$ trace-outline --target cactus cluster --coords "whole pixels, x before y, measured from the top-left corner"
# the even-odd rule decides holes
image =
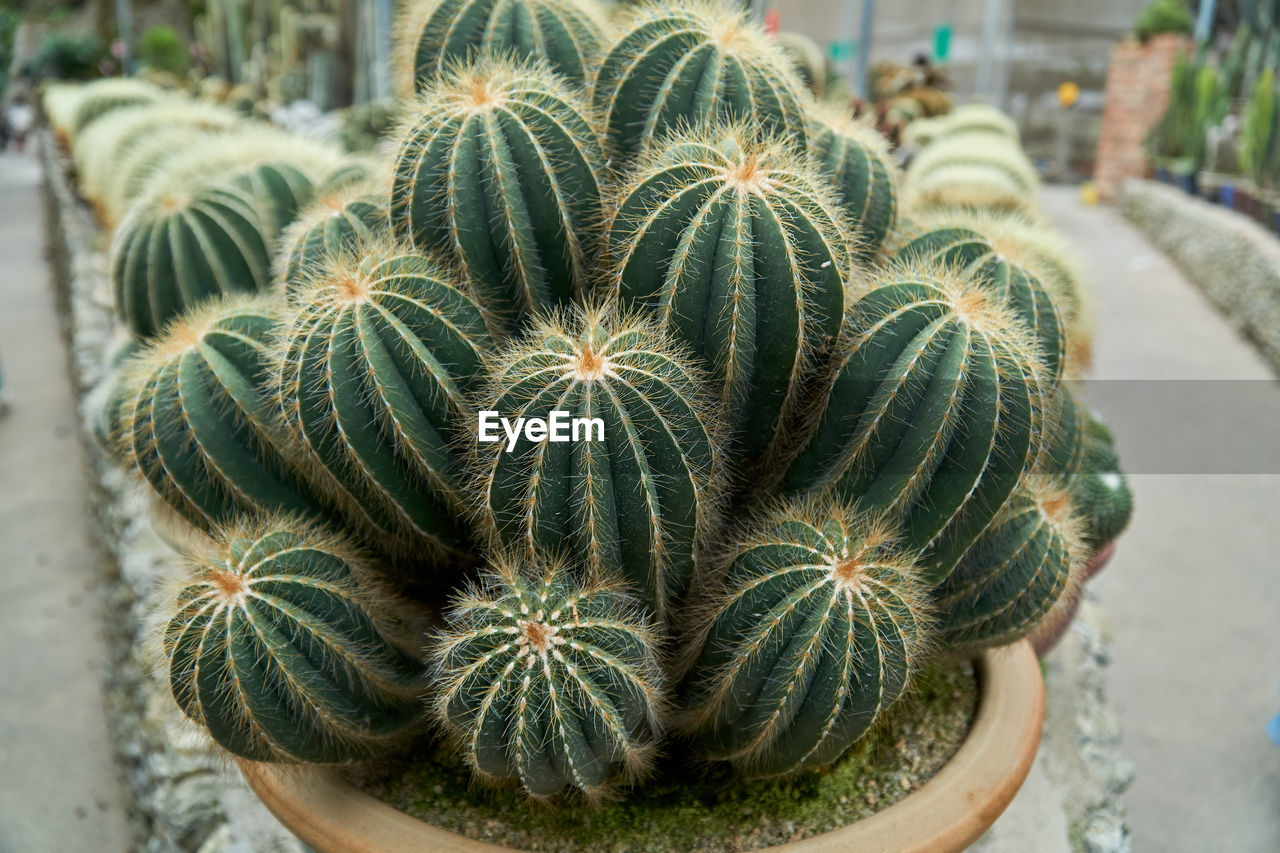
[[[220,745],[246,760],[343,762],[378,755],[429,727],[446,732],[480,779],[522,787],[529,796],[601,799],[645,779],[664,750],[747,776],[780,776],[830,766],[909,697],[916,674],[937,659],[1024,638],[1071,593],[1086,561],[1124,526],[1129,496],[1108,435],[1064,382],[1088,362],[1087,298],[1069,254],[1031,218],[1000,217],[991,208],[1034,209],[1035,178],[1005,117],[967,109],[901,174],[889,145],[864,119],[812,102],[783,51],[731,1],[651,2],[610,19],[588,0],[412,0],[403,17],[400,73],[408,79],[394,144],[359,158],[169,94],[147,107],[120,106],[76,131],[77,91],[51,87],[47,101],[106,224],[114,224],[111,264],[118,311],[140,346],[107,391],[100,421],[123,461],[173,514],[204,534],[180,546],[190,552],[160,635],[176,701]]]

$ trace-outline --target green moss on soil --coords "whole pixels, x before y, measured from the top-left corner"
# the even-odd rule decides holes
[[[530,851],[646,851],[728,851],[761,848],[829,831],[866,817],[906,796],[940,769],[957,750],[972,723],[977,704],[977,686],[969,666],[937,665],[918,680],[913,694],[832,768],[783,781],[745,781],[725,771],[696,770],[680,759],[669,759],[652,779],[627,792],[620,801],[595,807],[571,802],[551,806],[530,802],[513,789],[477,789],[460,759],[446,746],[424,744],[396,762],[351,772],[353,783],[414,817],[474,839]]]

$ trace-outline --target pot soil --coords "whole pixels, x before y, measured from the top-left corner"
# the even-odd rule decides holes
[[[1012,646],[984,652],[976,659],[977,705],[967,735],[961,730],[958,747],[926,782],[912,783],[910,761],[888,768],[898,791],[862,792],[858,786],[884,767],[885,752],[900,758],[905,745],[936,743],[923,709],[958,708],[968,717],[960,669],[953,667],[928,677],[914,705],[870,737],[874,746],[860,744],[830,771],[783,782],[734,782],[672,785],[664,794],[661,781],[633,791],[624,803],[592,810],[585,807],[548,808],[524,803],[507,790],[492,795],[469,788],[454,768],[415,760],[412,783],[419,796],[411,809],[431,815],[434,806],[464,824],[460,829],[504,843],[501,847],[418,819],[361,790],[334,768],[287,768],[242,762],[244,776],[273,815],[317,853],[398,853],[427,850],[461,853],[496,853],[516,845],[502,823],[517,805],[524,819],[507,830],[523,830],[529,826],[561,825],[571,833],[567,837],[542,837],[524,831],[523,849],[703,850],[772,849],[800,852],[867,850],[942,853],[963,850],[995,822],[1021,786],[1035,757],[1043,721],[1043,685],[1036,655],[1027,641]],[[800,822],[816,812],[861,804],[881,810],[843,826],[818,829]],[[395,781],[373,777],[355,781],[395,795]],[[796,819],[777,821],[778,814],[760,814],[778,806]],[[433,771],[448,784],[423,785]],[[462,790],[463,801],[452,800]]]

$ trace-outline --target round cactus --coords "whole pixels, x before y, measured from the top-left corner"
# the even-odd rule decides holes
[[[808,128],[811,153],[837,189],[840,205],[846,215],[850,227],[856,229],[856,251],[864,261],[874,258],[888,234],[894,227],[897,213],[898,169],[890,156],[887,142],[871,124],[853,119],[847,111],[819,107],[811,112]]]
[[[692,0],[677,7],[655,2],[632,13],[625,34],[617,41],[601,63],[593,85],[593,103],[604,119],[609,142],[624,158],[636,154],[643,144],[677,129],[726,120],[738,121],[756,131],[788,137],[802,150],[805,139],[805,118],[802,103],[802,87],[786,56],[741,9],[727,2]]]
[[[1121,469],[1110,429],[1098,417],[1085,414],[1082,457],[1079,472],[1069,483],[1074,500],[1084,524],[1084,538],[1090,554],[1098,552],[1122,533],[1131,519],[1133,511],[1133,497],[1127,478]]]
[[[97,120],[119,109],[157,102],[163,95],[162,90],[146,81],[127,78],[105,78],[85,85],[80,93],[71,113],[67,131],[73,142]]]
[[[908,261],[923,260],[954,268],[964,277],[986,282],[1000,298],[1004,300],[1034,336],[1039,345],[1039,351],[1053,382],[1062,376],[1066,355],[1066,334],[1062,316],[1054,300],[1044,285],[1032,272],[1008,259],[995,245],[976,229],[958,225],[929,229],[911,241],[899,251],[898,256]]]
[[[607,43],[606,25],[593,6],[579,0],[418,0],[409,4],[402,26],[396,66],[403,79],[402,90],[422,89],[454,68],[483,56],[545,61],[553,71],[575,84],[584,84],[596,67]]]
[[[928,583],[938,584],[999,509],[1042,448],[1032,415],[1043,408],[1047,380],[1030,335],[983,282],[963,278],[943,267],[894,265],[883,273],[876,287],[851,307],[849,343],[814,432],[790,464],[782,484],[787,493],[834,487],[843,498],[892,512],[903,524],[905,546],[922,552],[921,568]]]
[[[1080,521],[1073,511],[1071,497],[1059,480],[1033,476],[1020,486],[944,581],[934,591],[940,643],[956,650],[1001,645],[1018,640],[1032,632],[1069,588],[1074,568],[1084,560]]]
[[[712,598],[695,662],[685,678],[682,697],[690,713],[686,724],[707,756],[729,761],[753,775],[779,775],[832,763],[857,741],[903,693],[920,664],[928,634],[927,596],[911,560],[896,548],[889,526],[828,501],[794,503],[764,518],[734,546],[722,596]]]
[[[480,410],[502,418],[542,418],[553,426],[552,412],[560,411],[570,441],[520,439],[510,443],[496,423],[479,430],[483,442],[477,444],[477,488],[483,518],[509,546],[535,554],[562,555],[580,562],[596,575],[616,575],[629,581],[661,619],[666,617],[693,577],[699,546],[714,516],[715,490],[720,476],[715,418],[701,398],[697,375],[681,351],[650,323],[619,320],[606,311],[578,312],[538,323],[502,357]]]
[[[522,565],[510,559],[497,561],[484,575],[482,585],[472,587],[455,600],[433,645],[434,672],[441,686],[431,704],[436,717],[446,726],[481,780],[517,780],[533,797],[547,797],[569,789],[594,800],[605,794],[614,778],[641,776],[649,768],[662,702],[655,633],[637,603],[617,585],[596,580],[580,585],[568,570],[556,564]]]
[[[282,235],[282,248],[277,258],[278,276],[287,284],[305,281],[326,259],[355,251],[358,247],[375,244],[391,232],[386,198],[368,194],[366,186],[357,184],[319,197]]]
[[[462,266],[499,329],[511,330],[531,311],[566,304],[587,288],[591,274],[586,241],[602,220],[599,178],[604,163],[601,148],[578,97],[545,68],[516,66],[504,61],[490,61],[461,70],[428,88],[413,108],[414,119],[401,139],[392,192],[392,221],[399,234],[421,249],[446,253]]]
[[[738,453],[749,460],[766,453],[778,442],[787,417],[793,413],[817,363],[839,336],[849,259],[839,213],[823,179],[779,141],[757,142],[745,128],[724,127],[680,137],[652,151],[637,167],[620,194],[608,235],[615,286],[625,307],[651,313],[663,327],[705,361],[731,420]]]
[[[983,210],[1025,215],[1033,214],[1036,209],[1034,198],[1016,180],[986,164],[941,164],[924,176],[914,177],[909,173],[904,183],[906,200],[903,206],[915,210]]]
[[[180,189],[154,194],[136,203],[115,231],[111,251],[111,265],[117,312],[137,337],[152,337],[174,317],[212,297],[263,290],[270,282],[270,258],[264,227],[250,194],[231,186],[208,185],[189,190]]]
[[[466,395],[476,385],[490,341],[480,309],[434,264],[421,256],[400,253],[395,246],[375,246],[327,260],[290,292],[278,360],[280,404],[313,478],[324,483],[356,525],[390,551],[448,553],[463,549],[467,539],[454,518],[464,464],[453,446],[470,418]]]
[[[942,134],[949,137],[967,134],[985,134],[1017,144],[1020,140],[1020,134],[1016,122],[1009,116],[997,108],[987,104],[976,103],[963,105],[956,108],[943,119]]]
[[[907,181],[925,181],[934,170],[958,166],[972,166],[981,167],[1010,181],[1023,193],[1034,195],[1040,183],[1034,167],[1016,142],[1005,142],[993,137],[963,135],[956,137],[944,137],[927,146],[911,163],[907,171]]]
[[[336,536],[291,519],[235,524],[219,531],[207,552],[187,557],[188,576],[179,589],[163,637],[172,693],[183,712],[229,752],[252,761],[331,763],[373,757],[403,743],[421,718],[422,664],[410,653],[386,599],[379,598],[359,553]]]
[[[270,351],[279,328],[276,307],[262,297],[240,298],[211,303],[186,315],[130,361],[112,394],[117,414],[109,420],[127,466],[141,475],[163,501],[196,527],[207,530],[240,516],[274,511],[322,516],[323,503],[288,461],[282,423],[276,410]]]
[[[265,228],[269,247],[273,247],[282,230],[294,221],[300,208],[308,204],[315,193],[315,185],[301,170],[286,162],[263,162],[234,172],[227,178],[232,185],[250,194]]]

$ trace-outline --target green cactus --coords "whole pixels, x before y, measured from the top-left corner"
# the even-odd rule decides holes
[[[1084,524],[1084,540],[1091,555],[1103,549],[1121,534],[1129,524],[1133,511],[1133,496],[1127,478],[1121,468],[1111,431],[1099,417],[1085,414],[1082,458],[1079,471],[1069,484],[1075,502]]]
[[[553,410],[565,412],[567,430],[576,418],[599,419],[597,426],[586,426],[579,441],[518,440],[513,448],[495,425],[490,433],[499,439],[477,444],[476,474],[482,517],[508,546],[534,553],[572,557],[597,575],[620,576],[631,583],[660,618],[666,618],[694,575],[698,546],[710,530],[720,472],[716,416],[702,399],[698,375],[682,352],[651,323],[618,319],[611,311],[574,311],[569,314],[542,320],[504,354],[494,369],[492,386],[480,408],[504,418],[551,418]]]
[[[421,718],[422,664],[411,654],[388,599],[379,596],[363,558],[340,538],[292,519],[239,522],[219,531],[207,552],[187,557],[188,576],[181,586],[162,636],[172,693],[183,712],[229,752],[252,761],[333,763],[376,756],[404,743]]]
[[[980,167],[1013,183],[1022,192],[1033,197],[1039,186],[1039,179],[1034,167],[1017,142],[1004,140],[988,135],[965,135],[951,137],[946,136],[930,144],[911,161],[906,174],[908,182],[927,180],[932,172],[958,166]]]
[[[904,185],[904,208],[922,212],[934,210],[969,211],[973,210],[998,212],[1031,216],[1037,213],[1035,197],[1004,172],[983,163],[945,163],[931,169],[927,175],[913,176],[908,172]]]
[[[479,778],[486,780],[517,780],[532,797],[548,797],[568,789],[597,800],[617,777],[634,779],[648,771],[663,704],[655,631],[636,602],[616,584],[595,580],[580,585],[569,570],[556,564],[521,565],[516,560],[498,559],[484,575],[483,581],[455,599],[431,651],[439,684],[431,708],[458,744]]]
[[[116,110],[144,104],[156,103],[164,94],[161,89],[145,81],[127,78],[105,78],[85,85],[82,89],[71,113],[67,130],[70,137],[73,141],[83,133],[98,119]]]
[[[942,132],[943,136],[954,136],[966,134],[985,134],[1017,144],[1021,142],[1017,124],[1010,116],[997,108],[988,104],[974,103],[957,107],[943,119]]]
[[[241,297],[202,305],[169,327],[164,334],[131,359],[112,394],[117,414],[108,420],[127,467],[137,472],[160,498],[194,526],[206,530],[242,515],[281,512],[322,517],[324,504],[290,462],[282,423],[276,410],[270,350],[280,330],[277,307],[266,297]]]
[[[698,657],[684,680],[682,698],[690,713],[686,724],[707,756],[728,760],[752,775],[780,775],[832,763],[857,741],[905,691],[922,658],[929,630],[927,593],[910,558],[897,548],[889,526],[830,501],[808,501],[782,508],[761,520],[734,546],[722,596],[713,598],[705,615],[705,634],[696,645]]]
[[[273,248],[282,230],[294,221],[300,209],[309,204],[315,194],[315,185],[301,170],[286,162],[266,162],[253,165],[230,175],[228,179],[232,185],[250,194],[265,228],[269,247]]]
[[[921,571],[929,584],[939,584],[999,509],[1040,452],[1042,440],[1032,421],[1042,425],[1047,381],[1033,342],[1020,323],[984,283],[967,279],[941,267],[894,265],[883,272],[876,287],[851,307],[849,343],[815,429],[785,472],[782,488],[791,493],[832,487],[845,499],[890,512],[902,522],[905,547],[921,552]]]
[[[464,465],[452,443],[460,440],[471,410],[466,399],[482,373],[484,354],[492,345],[480,310],[435,263],[387,244],[329,258],[290,290],[278,354],[280,404],[312,478],[324,483],[356,525],[390,552],[453,553],[466,547],[466,537],[455,518]]]
[[[270,282],[270,258],[265,228],[250,193],[231,186],[208,185],[189,190],[179,189],[150,195],[136,203],[114,233],[110,257],[117,312],[138,338],[155,336],[170,320],[205,300],[219,296],[263,290]]]
[[[665,328],[705,361],[730,418],[739,456],[755,459],[776,446],[822,354],[838,337],[844,304],[844,284],[850,265],[840,214],[823,178],[779,140],[757,142],[748,129],[728,125],[677,138],[648,152],[621,190],[608,236],[614,283],[625,308],[650,312]]]
[[[975,228],[956,225],[928,230],[911,241],[899,251],[898,256],[908,261],[923,260],[954,268],[964,277],[986,282],[999,298],[1005,301],[1036,339],[1041,357],[1048,370],[1050,379],[1055,382],[1062,377],[1066,355],[1066,334],[1062,316],[1054,300],[1042,282],[1029,270],[1011,261],[989,240]]]
[[[558,75],[575,84],[584,85],[597,66],[609,39],[607,24],[592,4],[575,0],[415,0],[409,4],[401,26],[395,67],[402,79],[400,88],[407,93],[422,89],[451,70],[483,56],[545,61]]]
[[[847,111],[824,107],[811,108],[808,128],[810,149],[823,171],[836,186],[841,207],[846,214],[850,227],[857,230],[856,254],[865,262],[873,259],[896,222],[899,170],[890,155],[887,141],[870,123],[853,119]]]
[[[1016,491],[944,581],[932,592],[938,616],[939,639],[944,646],[959,650],[1007,644],[1030,634],[1070,588],[1074,569],[1084,558],[1080,519],[1073,512],[1071,496],[1059,480],[1032,476]]]
[[[604,156],[581,99],[545,68],[517,66],[505,61],[489,61],[463,69],[429,87],[411,110],[416,117],[401,138],[392,191],[392,220],[397,232],[421,249],[446,253],[457,260],[474,284],[480,301],[490,308],[496,328],[511,331],[529,311],[564,305],[586,289],[592,273],[587,242],[602,220],[600,185]]]
[[[368,194],[366,186],[357,184],[336,192],[322,195],[293,222],[282,236],[281,249],[277,257],[278,277],[287,284],[305,281],[313,270],[322,265],[325,258],[356,250],[360,246],[373,244],[387,236],[391,229],[386,198]]]
[[[738,6],[725,0],[691,0],[676,7],[666,3],[651,3],[630,14],[625,33],[604,57],[593,83],[593,103],[604,119],[608,139],[617,153],[627,158],[637,153],[642,145],[675,130],[723,120],[737,121],[757,131],[788,137],[802,150],[806,138],[802,85],[794,73],[786,56]]]

